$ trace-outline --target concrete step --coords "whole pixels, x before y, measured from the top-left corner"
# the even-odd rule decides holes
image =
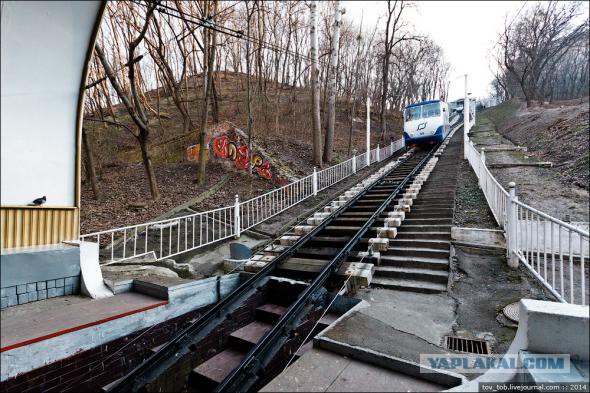
[[[423,239],[442,240],[446,240],[450,241],[451,237],[450,232],[398,232],[396,239]]]
[[[375,273],[374,278],[394,278],[416,280],[442,284],[446,285],[448,278],[448,272],[443,270],[437,270],[417,268],[382,266],[375,267]]]
[[[441,250],[432,248],[410,247],[406,247],[390,246],[386,251],[382,251],[380,255],[393,255],[414,256],[419,257],[448,259],[450,252],[447,250]]]
[[[443,214],[443,213],[452,215],[454,210],[453,208],[445,207],[434,207],[430,205],[414,205],[413,203],[412,208],[412,214],[419,213],[434,213]]]
[[[404,225],[423,225],[421,226],[428,225],[452,225],[452,217],[444,218],[417,218],[413,217],[412,213],[410,213],[403,222]]]
[[[230,334],[230,343],[233,348],[246,352],[250,350],[262,337],[267,332],[272,328],[273,324],[257,320],[235,331]]]
[[[450,185],[441,184],[437,185],[435,184],[431,184],[428,180],[420,190],[426,193],[454,193],[456,188],[454,184]]]
[[[417,218],[425,218],[423,219],[432,218],[453,218],[453,212],[437,212],[435,211],[425,212],[420,209],[412,209],[412,210],[408,216],[408,217]]]
[[[191,374],[191,380],[190,385],[201,388],[204,390],[211,390],[220,383],[238,366],[245,355],[245,353],[231,348],[221,352],[194,368]]]
[[[421,202],[426,200],[430,203],[448,203],[454,200],[454,193],[448,193],[444,195],[439,196],[435,193],[431,191],[427,192],[421,189],[420,192],[415,200],[416,202],[420,201]]]
[[[434,283],[420,280],[415,280],[392,278],[382,277],[378,277],[373,279],[371,286],[406,291],[426,293],[438,293],[446,291],[446,285],[438,283]]]
[[[403,225],[398,229],[398,233],[403,232],[448,232],[450,235],[452,225],[417,225]]]
[[[410,256],[388,255],[380,255],[380,266],[385,266],[402,267],[439,270],[448,271],[449,263],[449,258],[431,258]]]
[[[427,201],[438,200],[453,200],[455,196],[455,192],[422,191],[421,191],[416,199],[417,200],[423,200]]]
[[[419,208],[440,209],[438,208],[447,209],[454,209],[455,205],[454,201],[455,200],[451,199],[445,202],[427,202],[420,200],[415,200],[413,201],[413,205],[415,209]]]
[[[389,242],[390,246],[416,248],[425,248],[438,249],[448,251],[450,250],[450,241],[430,239],[399,239],[390,239]]]

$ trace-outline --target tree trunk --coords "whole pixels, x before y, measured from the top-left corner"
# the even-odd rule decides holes
[[[382,91],[380,105],[380,112],[379,116],[380,122],[380,140],[383,140],[386,130],[386,122],[385,117],[386,109],[387,89],[388,85],[389,63],[390,63],[389,56],[390,56],[389,51],[386,51],[383,67],[382,87]]]
[[[214,123],[219,123],[219,106],[217,89],[215,79],[214,77],[212,80],[212,93],[213,97],[212,106],[212,115]]]
[[[349,138],[348,143],[347,156],[349,157],[351,153],[352,144],[352,140],[354,123],[354,119],[356,107],[356,96],[354,96],[352,100],[352,102],[350,112],[350,121]]]
[[[247,116],[248,114],[247,123],[248,147],[251,152],[252,146],[252,129],[253,121],[251,103],[251,71],[250,48],[250,42],[248,39],[246,42],[246,66],[247,88]],[[251,30],[251,20],[254,9],[254,7],[250,13],[246,4],[247,16],[247,36],[250,36]],[[251,175],[252,172],[252,163],[250,160],[249,167],[249,171]]]
[[[85,161],[86,175],[90,181],[94,196],[95,200],[100,200],[101,196],[100,191],[98,187],[98,182],[95,169],[95,163],[93,151],[89,143],[86,130],[82,127],[82,141],[83,147],[85,151]]]
[[[144,164],[150,185],[151,195],[154,200],[160,199],[156,181],[149,158],[149,152],[147,148],[147,143],[150,132],[149,122],[143,108],[138,96],[135,78],[135,63],[130,61],[129,65],[128,76],[133,102],[130,99],[121,86],[105,56],[104,52],[97,42],[95,45],[95,51],[105,71],[110,82],[139,130],[139,135],[134,135],[140,142],[140,147],[142,151],[142,156],[147,156],[144,160]],[[134,41],[130,43],[129,52],[129,58],[133,60],[136,48],[144,37],[151,17],[155,8],[155,4],[148,11],[145,24],[139,35]]]
[[[322,142],[320,116],[320,100],[318,60],[318,48],[317,25],[317,5],[316,1],[312,1],[310,5],[310,25],[311,55],[312,59],[311,64],[311,76],[310,74],[312,91],[312,117],[313,139],[313,158],[315,165],[322,167]]]
[[[211,30],[205,29],[205,35],[206,39],[204,43],[204,64],[206,64],[206,71],[204,74],[204,96],[202,110],[201,123],[199,139],[200,148],[199,153],[198,185],[203,185],[205,181],[206,169],[206,145],[207,131],[208,105],[212,82],[213,68],[215,56],[216,36],[215,30]],[[217,0],[213,0],[213,14],[217,14]],[[205,6],[205,14],[208,15],[209,4],[206,1]],[[209,35],[211,43],[209,45]]]
[[[137,139],[138,139],[141,149],[142,159],[146,172],[148,179],[151,195],[154,200],[159,200],[160,196],[157,185],[156,179],[148,149],[148,135],[144,132],[140,131],[140,133]]]
[[[336,84],[337,74],[337,67],[339,47],[339,42],[341,19],[340,1],[337,0],[335,13],[330,63],[330,71],[328,103],[328,112],[327,114],[328,120],[325,138],[323,161],[329,163],[332,161],[333,145],[335,122],[335,110],[336,92],[337,88]]]

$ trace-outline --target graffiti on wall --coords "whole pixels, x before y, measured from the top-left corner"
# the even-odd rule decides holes
[[[187,160],[192,161],[199,161],[199,157],[200,145],[198,144],[190,146],[187,149]],[[207,161],[209,158],[209,152],[207,149],[205,152],[205,160]]]
[[[207,146],[206,161],[211,156],[215,158],[231,161],[238,170],[248,170],[251,164],[253,173],[257,173],[261,177],[268,180],[272,180],[273,176],[270,162],[264,159],[262,155],[256,152],[252,153],[247,144],[244,144],[238,136],[232,137],[225,133],[213,137],[208,141]],[[198,161],[200,146],[197,144],[187,148],[187,159],[190,161]]]

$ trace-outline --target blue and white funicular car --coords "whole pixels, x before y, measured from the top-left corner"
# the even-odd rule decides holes
[[[406,107],[404,113],[404,142],[406,147],[424,144],[434,144],[443,141],[450,129],[448,107],[446,102],[438,100],[432,100],[413,104]]]

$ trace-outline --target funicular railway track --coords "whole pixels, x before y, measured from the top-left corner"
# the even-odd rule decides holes
[[[261,387],[285,362],[279,352],[287,343],[300,347],[317,322],[317,310],[325,308],[326,286],[328,280],[341,266],[343,262],[361,261],[371,254],[370,239],[378,238],[389,213],[393,211],[411,182],[433,155],[437,145],[427,150],[414,150],[381,175],[378,179],[334,211],[310,231],[301,237],[204,314],[187,328],[179,333],[133,370],[108,388],[108,392],[155,391],[163,385],[157,381],[167,374],[169,378],[183,379],[184,389],[190,391],[250,391]],[[195,354],[222,324],[236,319],[240,309],[276,277],[286,277],[302,280],[299,291],[288,301],[271,296],[266,297],[267,303],[254,307],[255,319],[243,326],[235,326],[224,334],[229,337],[218,351],[195,360]],[[321,265],[319,272],[297,272],[283,268],[288,261],[312,260]],[[191,358],[188,375],[171,371],[179,360]],[[315,314],[316,319],[307,317]]]

